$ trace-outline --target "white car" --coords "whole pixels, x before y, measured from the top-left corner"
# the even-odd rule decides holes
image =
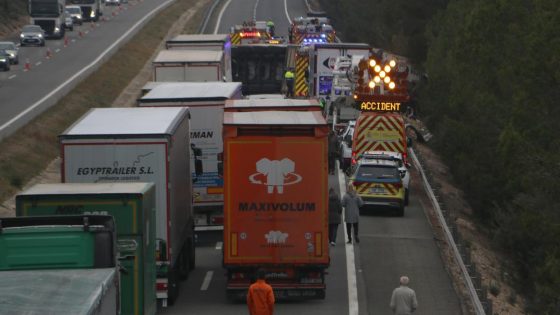
[[[409,192],[410,174],[409,170],[410,164],[403,161],[402,154],[398,152],[384,151],[367,151],[358,157],[358,159],[367,160],[388,160],[397,161],[399,170],[405,190],[405,205],[408,205],[409,201]]]

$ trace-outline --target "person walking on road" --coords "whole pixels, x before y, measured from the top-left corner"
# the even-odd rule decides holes
[[[416,295],[414,290],[408,287],[409,279],[407,276],[400,276],[400,286],[394,289],[392,295],[390,303],[390,307],[395,315],[410,315],[417,309],[418,305]]]
[[[287,68],[289,69],[285,72],[284,76],[286,83],[287,88],[287,92],[286,96],[287,98],[294,97],[294,79],[295,75],[292,68]]]
[[[353,185],[349,183],[347,191],[342,200],[342,205],[346,211],[344,212],[348,239],[347,243],[352,245],[352,229],[354,233],[355,242],[359,243],[358,231],[359,215],[359,208],[363,206],[363,201],[361,197],[356,192]]]
[[[336,242],[338,226],[341,222],[342,207],[340,199],[333,188],[329,188],[329,241],[331,246],[335,246]]]
[[[272,315],[274,312],[274,306],[275,300],[273,290],[271,286],[265,282],[265,276],[266,274],[264,270],[260,269],[257,272],[257,281],[250,286],[248,292],[247,299],[247,303],[249,310],[250,315]]]

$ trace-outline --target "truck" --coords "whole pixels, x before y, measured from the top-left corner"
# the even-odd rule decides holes
[[[116,246],[120,271],[120,315],[154,315],[157,309],[155,287],[156,289],[155,238],[155,187],[153,183],[58,183],[56,184],[38,184],[16,195],[16,213],[17,217],[40,216],[83,215],[109,215],[113,217],[116,225]]]
[[[212,50],[161,50],[152,62],[153,72],[153,81],[164,82],[190,82],[221,81],[230,82],[232,77],[229,65],[226,65],[226,60],[224,52]]]
[[[330,20],[326,17],[306,16],[308,17],[298,17],[293,19],[289,28],[289,41],[291,44],[302,45],[306,45],[318,43],[322,44],[325,43],[332,43],[336,41],[336,34],[334,29],[330,23]]]
[[[317,99],[284,99],[272,98],[268,99],[264,99],[251,99],[227,100],[225,103],[224,111],[229,112],[243,112],[266,111],[320,111],[323,109]]]
[[[261,44],[254,44],[252,45],[241,45],[233,46],[231,50],[232,54],[232,80],[235,82],[241,82],[243,95],[260,94],[271,94],[276,93],[280,94],[282,91],[284,76],[290,54],[290,50],[287,45]]]
[[[151,182],[155,184],[156,212],[155,226],[156,236],[156,295],[160,304],[164,307],[175,302],[178,295],[180,278],[185,278],[187,271],[195,267],[194,224],[192,206],[192,182],[189,159],[190,145],[188,108],[94,108],[89,111],[60,135],[59,140],[61,156],[61,183],[140,182]]]
[[[275,296],[280,299],[324,299],[326,290],[325,272],[329,265],[328,226],[328,211],[327,138],[329,130],[326,122],[319,111],[259,111],[255,112],[224,112],[224,198],[223,265],[226,270],[226,290],[228,297],[235,300],[244,298],[257,270],[262,268],[266,273],[267,282],[273,287]]]
[[[92,21],[97,22],[103,14],[101,5],[102,1],[100,0],[69,0],[68,4],[80,6],[82,13],[82,21]]]
[[[219,51],[223,52],[224,60],[225,73],[230,75],[225,81],[231,81],[231,43],[230,36],[227,34],[180,34],[166,41],[166,49],[171,50],[206,50]]]
[[[0,218],[0,284],[0,314],[19,315],[68,314],[114,315],[119,314],[119,274],[116,259],[116,245],[115,224],[112,217],[96,215],[76,216],[28,217]]]
[[[28,0],[28,6],[30,17],[30,24],[39,25],[45,32],[45,37],[59,38],[63,38],[65,34],[65,25],[66,21],[65,14],[65,0]]]
[[[183,107],[188,106],[191,117],[190,131],[191,155],[190,164],[193,181],[193,190],[195,231],[216,230],[221,230],[223,226],[223,147],[222,133],[224,104],[229,100],[242,98],[241,84],[237,82],[165,82],[156,87],[138,100],[138,107]]]

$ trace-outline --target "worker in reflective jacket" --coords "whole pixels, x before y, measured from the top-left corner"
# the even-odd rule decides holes
[[[294,97],[294,90],[293,92],[294,86],[294,78],[295,76],[292,68],[289,68],[285,73],[284,77],[286,82],[287,88],[287,92],[286,96],[287,98]]]
[[[257,270],[257,281],[250,286],[248,292],[247,299],[247,303],[249,310],[250,315],[272,315],[274,311],[274,306],[275,300],[273,291],[271,286],[265,282],[265,271],[261,269]]]

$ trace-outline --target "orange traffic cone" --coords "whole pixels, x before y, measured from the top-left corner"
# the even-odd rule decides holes
[[[79,37],[82,38],[83,36],[83,35],[82,31],[79,31]]]
[[[24,71],[28,71],[31,70],[31,65],[29,59],[27,58],[25,62],[24,69]]]
[[[47,48],[46,53],[46,59],[50,59],[52,55],[52,53],[50,49],[51,48]]]
[[[95,27],[95,23],[92,21],[90,25],[92,29]]]
[[[68,38],[65,34],[64,39],[64,47],[67,47],[68,45]]]

